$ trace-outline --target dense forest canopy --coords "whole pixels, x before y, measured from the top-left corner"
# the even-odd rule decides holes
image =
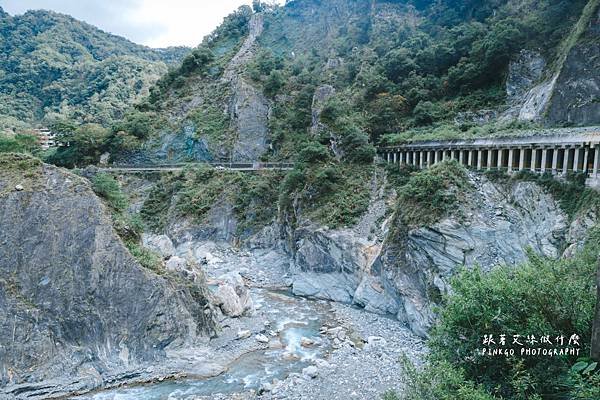
[[[28,12],[13,17],[2,11],[0,15],[0,124],[4,127],[19,127],[19,121],[31,124],[38,123],[51,114],[56,113],[79,122],[95,122],[106,124],[123,117],[124,111],[132,105],[136,99],[147,94],[149,86],[167,71],[167,64],[177,64],[190,49],[179,47],[160,49],[152,49],[135,44],[125,39],[102,31],[92,26],[65,15],[41,10]]]

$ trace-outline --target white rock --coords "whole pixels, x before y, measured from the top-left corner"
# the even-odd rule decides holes
[[[237,333],[237,339],[245,339],[250,337],[251,335],[251,331],[249,330],[239,330]]]
[[[266,382],[262,384],[259,390],[259,393],[270,392],[271,392],[273,388],[271,383]]]
[[[315,361],[314,361],[317,367],[321,369],[330,368],[331,366],[331,364],[325,360],[323,359],[315,359]]]
[[[382,348],[386,346],[387,342],[384,338],[377,336],[370,336],[367,338],[367,342],[363,348],[366,351],[370,351]]]
[[[318,375],[318,368],[315,366],[311,366],[304,368],[302,371],[303,376],[309,377],[309,378],[313,379],[317,377]]]
[[[214,294],[216,305],[220,306],[222,312],[226,315],[233,317],[238,317],[244,315],[249,315],[253,313],[255,309],[250,293],[243,280],[239,274],[234,272],[223,275],[218,278],[221,282],[218,288]]]
[[[266,336],[262,334],[257,334],[255,337],[258,342],[261,343],[267,343],[269,342],[269,338]]]
[[[166,269],[170,271],[178,271],[184,269],[187,263],[185,259],[175,256],[171,256],[166,263]]]
[[[15,187],[15,190],[19,191],[23,191],[24,189],[24,188],[21,184],[17,184]]]
[[[158,252],[163,258],[167,258],[173,256],[175,253],[175,249],[171,240],[168,236],[164,235],[159,235],[143,233],[142,236],[142,240],[143,246],[151,250]]]

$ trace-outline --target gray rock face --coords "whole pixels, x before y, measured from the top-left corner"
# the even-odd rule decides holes
[[[515,265],[525,260],[528,246],[540,254],[554,258],[560,255],[559,250],[564,242],[568,227],[566,217],[551,196],[544,193],[540,187],[532,183],[522,182],[506,187],[494,184],[483,178],[474,178],[475,191],[469,198],[469,206],[461,210],[462,218],[454,217],[445,219],[432,226],[410,230],[398,229],[398,235],[390,238],[382,253],[381,260],[384,278],[396,291],[401,304],[398,311],[398,319],[406,321],[415,333],[424,336],[433,320],[431,305],[440,294],[448,292],[448,280],[460,265],[472,266],[478,264],[486,270],[500,264]]]
[[[554,88],[554,92],[546,116],[547,122],[554,125],[559,124],[591,125],[600,123],[600,7],[590,22],[587,30],[583,36],[568,54]]]
[[[89,388],[101,384],[104,376],[129,371],[163,358],[167,349],[192,343],[215,329],[212,311],[207,300],[207,290],[203,281],[185,285],[176,280],[157,275],[141,267],[125,248],[115,232],[108,212],[83,179],[54,167],[40,166],[35,178],[23,179],[25,191],[3,193],[0,197],[0,329],[7,334],[0,335],[0,390],[14,398],[35,396],[35,383],[58,378],[62,387],[72,385]],[[0,188],[12,179],[2,166],[0,170]],[[38,394],[45,398],[50,397],[50,386]]]
[[[259,159],[261,155],[265,153],[268,148],[269,135],[268,124],[270,112],[270,106],[268,101],[261,92],[240,78],[235,80],[233,88],[234,94],[231,103],[231,107],[230,111],[232,123],[237,136],[233,150],[233,160],[242,162],[246,161],[255,161]]]
[[[257,40],[262,33],[264,28],[264,19],[262,14],[253,14],[250,19],[248,28],[249,28],[248,36],[247,37],[239,50],[227,66],[223,74],[223,80],[227,82],[231,82],[235,80],[238,73],[239,73],[240,67],[244,66],[253,56],[256,43]]]
[[[509,101],[514,102],[518,102],[531,89],[538,83],[546,66],[544,58],[537,52],[523,49],[519,54],[517,58],[509,64],[509,71],[506,84],[506,90]]]
[[[330,98],[335,94],[335,90],[333,86],[329,85],[322,85],[317,88],[313,96],[312,104],[311,119],[312,119],[311,126],[311,134],[316,135],[325,127],[320,122],[320,116],[327,101]]]
[[[228,83],[232,89],[232,95],[229,106],[229,111],[232,127],[237,136],[234,143],[232,156],[234,161],[244,162],[258,160],[268,148],[269,140],[268,122],[270,114],[270,103],[261,92],[243,79],[240,75],[243,68],[254,56],[257,40],[263,32],[263,14],[253,14],[249,22],[249,33],[240,49],[228,64],[223,74],[222,81]]]
[[[231,202],[225,199],[219,199],[218,203],[212,207],[205,217],[203,223],[199,223],[190,218],[183,218],[174,214],[167,229],[168,234],[176,247],[183,243],[194,241],[207,240],[229,242],[234,238],[237,228],[237,220]]]
[[[145,143],[143,147],[138,150],[121,152],[113,157],[116,164],[154,164],[177,163],[193,161],[212,161],[214,157],[205,138],[198,138],[196,134],[196,127],[191,123],[187,123],[179,132],[163,131],[156,137]]]
[[[357,287],[359,282],[357,275],[360,270],[365,268],[365,260],[361,260],[361,251],[366,242],[348,232],[330,231],[312,226],[307,226],[296,230],[296,246],[294,260],[295,277],[292,290],[295,294],[344,302],[351,302],[353,294]]]
[[[507,86],[507,93],[512,107],[503,115],[502,119],[515,119],[542,122],[549,126],[564,125],[573,125],[586,126],[600,123],[600,77],[597,71],[600,70],[600,9],[596,9],[589,21],[582,20],[577,23],[587,26],[581,37],[573,38],[575,44],[569,49],[565,57],[560,57],[553,70],[544,71],[545,63],[535,52],[522,51],[517,62],[511,63]],[[544,74],[548,77],[544,80],[540,81]]]
[[[557,258],[566,240],[569,229],[566,217],[552,197],[534,183],[521,182],[508,185],[492,183],[483,177],[472,175],[470,179],[474,189],[455,217],[447,218],[433,225],[410,230],[404,226],[397,226],[397,219],[383,218],[386,214],[385,202],[372,201],[369,213],[363,218],[368,224],[359,223],[354,229],[331,230],[309,224],[296,229],[292,269],[293,293],[359,305],[369,311],[394,315],[409,326],[417,334],[425,336],[435,317],[431,308],[448,289],[448,280],[461,265],[472,266],[476,264],[488,269],[500,264],[515,265],[525,260],[528,247],[545,256]],[[371,238],[364,232],[373,232]],[[373,193],[381,198],[382,193]]]

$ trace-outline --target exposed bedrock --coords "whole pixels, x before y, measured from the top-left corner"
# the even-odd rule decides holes
[[[214,332],[215,326],[205,283],[202,274],[194,282],[177,278],[177,274],[158,275],[142,267],[129,253],[114,230],[109,212],[93,192],[86,180],[58,168],[39,164],[26,172],[12,170],[4,165],[0,169],[0,327],[4,334],[0,336],[0,389],[10,397],[52,398],[54,388],[86,390],[122,376],[139,374],[139,370],[164,358],[167,351],[196,343]],[[10,158],[7,165],[13,165],[17,162]],[[19,190],[14,189],[15,182],[20,185]]]
[[[386,213],[382,204],[392,204],[382,191],[375,193],[369,213],[378,216],[369,218],[371,235],[356,229],[332,230],[307,223],[293,232],[292,246],[287,248],[293,256],[292,271],[292,287],[295,294],[356,304],[370,311],[393,314],[400,320],[408,324],[415,333],[425,336],[434,319],[432,306],[448,288],[448,281],[461,265],[471,266],[478,265],[487,270],[499,264],[515,265],[525,260],[527,249],[552,258],[560,257],[564,248],[571,243],[577,244],[595,216],[582,216],[569,225],[567,218],[554,199],[539,186],[529,182],[506,184],[493,183],[483,177],[470,175],[474,189],[456,213],[430,226],[411,228],[403,225],[397,215]]]

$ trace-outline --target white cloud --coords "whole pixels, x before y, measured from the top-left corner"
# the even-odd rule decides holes
[[[72,15],[109,32],[126,37],[135,42],[153,47],[163,47],[179,45],[196,46],[201,42],[203,37],[211,32],[222,22],[223,18],[243,4],[251,4],[251,0],[65,0],[0,0],[0,5],[11,14],[22,13],[29,9],[48,9]],[[276,0],[282,4],[284,0]]]
[[[158,25],[163,29],[156,29],[157,34],[148,37],[144,44],[154,47],[164,47],[175,44],[180,44],[190,46],[195,46],[199,44],[204,36],[210,33],[223,19],[227,15],[241,5],[249,1],[231,0],[206,0],[202,1],[174,0],[167,1],[161,0],[140,0],[137,8],[132,11],[128,18],[134,25],[147,26]]]

